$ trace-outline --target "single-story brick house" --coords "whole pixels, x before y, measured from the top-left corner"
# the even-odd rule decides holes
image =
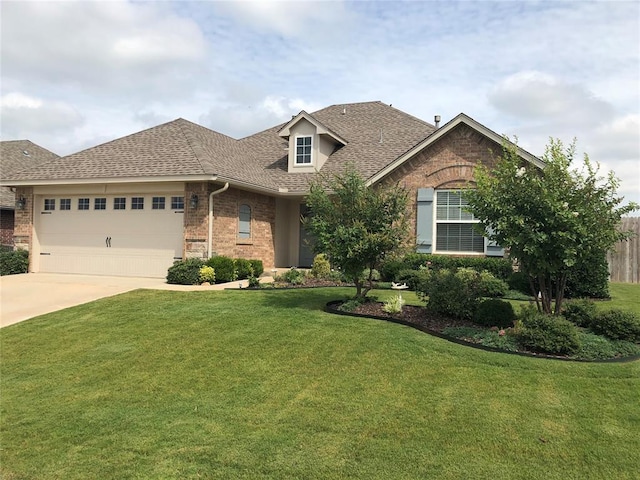
[[[462,113],[443,125],[433,125],[378,101],[330,106],[314,113],[301,112],[288,122],[238,140],[182,119],[175,120],[47,163],[39,167],[4,179],[4,183],[17,188],[17,195],[26,199],[26,208],[16,211],[15,246],[30,250],[30,271],[165,277],[167,268],[177,259],[219,255],[262,259],[266,268],[310,265],[312,258],[300,220],[309,183],[318,172],[338,172],[351,162],[371,186],[398,183],[409,191],[413,232],[418,252],[478,255],[502,255],[501,251],[472,230],[473,219],[462,211],[459,189],[473,179],[473,167],[480,161],[491,164],[500,153],[502,137]],[[541,167],[542,161],[523,150],[518,151],[524,159]]]
[[[59,158],[56,154],[27,140],[17,140],[13,141],[0,141],[0,171],[3,177],[16,174],[20,171],[26,169],[36,167],[48,161]],[[17,201],[21,206],[20,197],[16,198],[14,189],[7,186],[0,186],[0,245],[5,246],[13,246],[15,209]]]

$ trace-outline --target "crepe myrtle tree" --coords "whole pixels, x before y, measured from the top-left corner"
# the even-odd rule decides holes
[[[407,193],[397,185],[385,188],[369,186],[351,165],[341,175],[319,175],[310,187],[310,192],[306,200],[310,215],[303,218],[304,226],[314,237],[314,253],[325,253],[347,278],[353,281],[356,287],[356,299],[364,299],[373,286],[373,271],[378,268],[383,258],[388,254],[402,247],[407,239],[407,223],[405,213],[407,205]],[[368,270],[368,276],[362,276]]]
[[[611,249],[617,241],[628,238],[632,233],[618,231],[621,216],[638,209],[638,205],[632,203],[622,206],[623,198],[615,194],[620,182],[611,171],[606,177],[598,175],[599,165],[594,165],[585,153],[581,169],[572,169],[575,152],[575,140],[567,147],[558,139],[551,138],[542,158],[545,164],[542,169],[524,161],[517,153],[517,146],[505,139],[502,156],[493,170],[481,165],[475,169],[476,187],[465,192],[471,211],[479,220],[486,236],[508,249],[511,256],[517,259],[522,269],[529,274],[529,282],[539,310],[545,313],[558,315],[561,311],[568,274],[572,267]]]

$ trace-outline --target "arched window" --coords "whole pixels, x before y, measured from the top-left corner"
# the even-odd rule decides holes
[[[238,236],[238,237],[243,239],[250,238],[251,234],[251,207],[246,204],[240,204],[239,209]]]

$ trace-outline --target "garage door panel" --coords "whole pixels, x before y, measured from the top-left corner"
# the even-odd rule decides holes
[[[176,258],[181,257],[183,245],[183,211],[150,209],[152,195],[145,195],[146,210],[112,210],[113,198],[107,197],[107,210],[93,210],[93,197],[90,198],[91,210],[77,210],[77,197],[71,197],[72,210],[40,212],[36,219],[36,236],[40,245],[39,271],[48,272],[163,277]],[[40,198],[41,206],[45,203]]]

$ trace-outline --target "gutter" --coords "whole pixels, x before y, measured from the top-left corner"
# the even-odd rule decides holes
[[[229,182],[226,182],[223,187],[210,193],[209,198],[208,209],[208,237],[207,254],[207,258],[211,258],[212,248],[213,222],[213,197],[226,191],[229,187]]]

